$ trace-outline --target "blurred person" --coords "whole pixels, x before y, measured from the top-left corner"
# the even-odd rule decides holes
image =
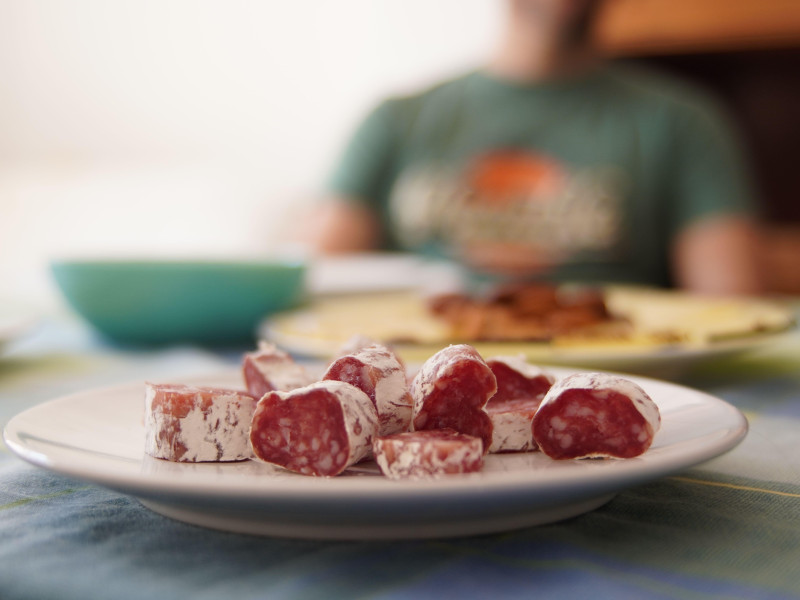
[[[503,278],[635,283],[676,286],[701,293],[756,294],[760,288],[756,262],[757,236],[746,166],[729,122],[711,99],[684,83],[635,67],[605,63],[590,42],[592,25],[601,4],[599,0],[506,0],[507,17],[499,45],[485,66],[410,96],[386,100],[371,112],[354,133],[330,179],[329,196],[307,226],[314,248],[325,253],[370,250],[408,250],[460,260],[474,272]]]

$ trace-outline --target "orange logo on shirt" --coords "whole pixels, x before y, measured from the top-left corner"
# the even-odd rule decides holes
[[[563,191],[566,179],[564,170],[560,164],[546,156],[514,150],[501,150],[479,156],[468,169],[466,176],[467,182],[473,189],[480,200],[489,203],[505,204],[522,200],[534,200],[553,197]]]
[[[396,236],[406,247],[413,248],[435,241],[447,248],[466,248],[473,246],[528,248],[549,264],[573,261],[601,262],[613,259],[624,240],[622,203],[627,181],[625,175],[613,166],[601,165],[575,169],[540,153],[511,149],[502,149],[482,154],[463,166],[445,163],[432,163],[409,168],[394,186],[390,207]]]

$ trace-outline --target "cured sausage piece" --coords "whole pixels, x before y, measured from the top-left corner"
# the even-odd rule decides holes
[[[363,349],[373,345],[381,343],[377,340],[361,334],[355,334],[348,339],[345,343],[341,345],[335,353],[336,358],[356,353]]]
[[[486,409],[493,423],[493,433],[492,442],[489,448],[489,453],[533,451],[537,449],[537,444],[533,439],[531,426],[533,418],[542,399],[556,379],[538,367],[530,364],[522,357],[510,357],[500,356],[485,360],[497,379],[497,393],[487,402]]]
[[[462,433],[481,438],[485,454],[492,443],[492,422],[484,407],[497,388],[495,376],[477,351],[467,344],[450,346],[440,351],[426,361],[412,381],[411,392],[413,403],[413,426],[415,430],[445,429],[450,428]]]
[[[335,360],[329,367],[324,375],[322,380],[337,380],[351,384],[365,392],[376,407],[379,423],[379,435],[387,435],[409,430],[412,410],[405,370],[391,350],[383,346],[376,344],[364,348],[354,353]]]
[[[656,405],[640,386],[624,378],[600,373],[583,373],[570,376],[555,384],[544,398],[533,420],[532,429],[533,437],[543,452],[554,459],[591,458],[598,457],[631,458],[642,454],[649,448],[660,425],[660,414]]]
[[[404,370],[407,369],[402,358],[391,345],[388,345],[369,337],[360,334],[356,334],[350,338],[335,352],[334,357],[337,358],[357,353],[366,348],[377,345],[382,347],[389,351]]]
[[[376,462],[384,475],[392,479],[423,479],[439,477],[445,475],[478,472],[483,466],[483,443],[479,438],[459,433],[451,429],[440,429],[414,432],[404,432],[385,437],[377,437],[373,442],[373,451]]]
[[[300,474],[318,476],[336,476],[355,463],[370,455],[374,436],[377,430],[377,414],[373,403],[365,393],[350,384],[338,381],[323,381],[286,392],[276,391],[268,392],[258,402],[250,429],[250,441],[256,458]]]
[[[489,448],[490,453],[535,451],[538,447],[532,435],[532,422],[541,401],[539,398],[523,398],[495,401],[494,397],[486,406],[486,411],[490,416],[493,427],[492,443]]]
[[[541,400],[556,380],[555,378],[538,367],[527,362],[524,357],[512,356],[500,356],[487,359],[486,362],[496,377],[497,383],[497,392],[489,401],[489,405],[496,402],[525,398]]]
[[[235,390],[209,387],[196,387],[178,384],[161,384],[145,383],[145,452],[151,456],[172,461],[188,462],[235,461],[248,459],[253,456],[248,441],[248,431],[256,405],[256,398],[247,393]]]
[[[248,391],[258,399],[269,391],[287,391],[310,384],[313,380],[309,374],[286,353],[269,343],[261,342],[258,351],[250,353],[244,355],[242,364],[244,380]]]

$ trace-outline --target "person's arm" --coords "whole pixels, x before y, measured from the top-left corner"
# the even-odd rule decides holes
[[[708,294],[755,295],[762,291],[759,263],[759,237],[756,225],[751,219],[741,216],[710,216],[690,225],[677,235],[672,250],[672,258],[675,283],[680,287],[689,291]]]
[[[671,270],[674,284],[689,291],[722,295],[752,295],[762,292],[759,263],[760,247],[754,193],[747,159],[734,124],[713,100],[699,96],[675,122],[673,130],[675,139],[671,202],[672,212],[672,241],[670,249]]]
[[[380,228],[375,214],[363,203],[352,199],[332,197],[320,203],[310,215],[303,227],[303,241],[312,252],[319,254],[334,254],[375,250],[378,246]]]
[[[458,258],[472,269],[478,272],[493,274],[523,279],[545,275],[560,264],[561,258],[546,252],[529,244],[519,244],[511,242],[474,242],[457,249]]]
[[[339,253],[375,250],[383,246],[384,225],[381,221],[381,203],[385,198],[392,183],[392,166],[395,160],[398,134],[391,100],[379,105],[365,118],[352,135],[332,173],[327,185],[326,194],[322,201],[317,203],[303,224],[305,243],[311,250],[320,253]]]

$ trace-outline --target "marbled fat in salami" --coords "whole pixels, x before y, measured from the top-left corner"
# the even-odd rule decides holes
[[[410,426],[412,406],[404,367],[400,364],[392,351],[381,345],[376,344],[362,348],[354,353],[336,359],[329,367],[324,375],[322,380],[337,380],[349,383],[359,388],[368,395],[376,407],[379,423],[379,435],[387,435],[408,430]]]
[[[349,466],[371,455],[372,441],[378,429],[377,413],[374,404],[364,392],[350,384],[339,381],[322,381],[286,392],[276,391],[268,392],[259,401],[254,414],[250,431],[250,441],[256,458],[301,474],[317,476],[337,476]]]
[[[257,398],[261,397],[270,390],[287,391],[310,384],[314,380],[303,367],[295,362],[287,353],[280,350],[272,344],[261,342],[258,351],[245,354],[243,358],[242,366],[245,383],[249,392]]]
[[[582,373],[569,376],[554,385],[546,395],[534,417],[532,427],[533,437],[543,452],[554,459],[593,458],[598,457],[629,458],[641,455],[649,448],[660,425],[660,414],[657,406],[641,387],[631,381],[617,376],[600,373]]]
[[[400,433],[385,437],[376,437],[373,442],[373,452],[376,462],[384,475],[393,479],[422,479],[435,478],[447,475],[477,472],[483,467],[483,443],[479,438],[459,433],[451,429],[432,430]]]
[[[531,424],[535,413],[542,399],[556,379],[538,367],[527,362],[524,357],[510,356],[498,356],[485,360],[497,379],[497,391],[487,403],[486,410],[491,418],[493,426],[492,444],[489,449],[489,453],[533,451],[538,448],[533,438]]]
[[[413,429],[418,430],[445,429],[450,428],[462,433],[480,438],[484,445],[484,452],[487,452],[492,442],[492,422],[484,407],[497,388],[495,376],[475,349],[469,345],[461,344],[444,348],[426,361],[412,381],[411,392],[413,403]]]
[[[256,404],[256,398],[247,393],[235,390],[207,387],[197,387],[179,384],[160,384],[146,383],[145,388],[145,452],[151,456],[172,461],[187,462],[236,461],[252,458],[252,454],[248,440],[248,432]]]

